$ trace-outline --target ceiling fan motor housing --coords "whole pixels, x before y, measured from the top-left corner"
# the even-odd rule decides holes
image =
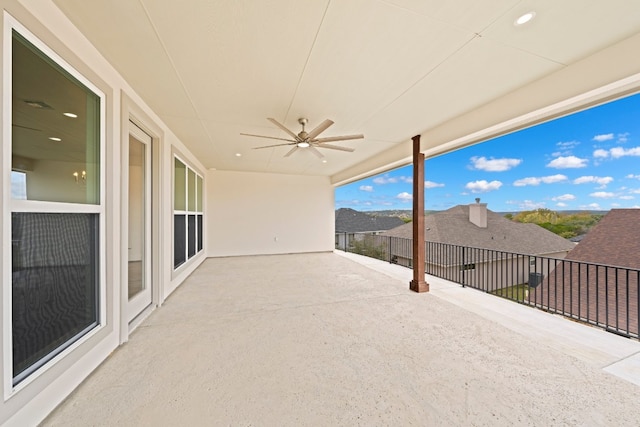
[[[241,133],[241,135],[278,140],[289,141],[290,142],[278,144],[259,147],[253,149],[261,149],[282,146],[294,146],[284,157],[287,157],[299,148],[308,148],[315,155],[320,158],[324,157],[317,148],[323,148],[351,152],[355,149],[328,144],[328,142],[358,139],[364,138],[363,134],[353,135],[347,135],[332,137],[318,138],[318,135],[324,131],[334,123],[328,118],[309,133],[305,132],[305,126],[308,122],[307,118],[302,117],[297,120],[302,127],[301,133],[296,134],[275,119],[267,118],[270,121],[294,139],[289,139],[278,137]]]

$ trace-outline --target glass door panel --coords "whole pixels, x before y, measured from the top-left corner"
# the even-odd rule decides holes
[[[129,322],[151,303],[151,240],[150,236],[151,226],[151,193],[150,189],[151,177],[151,138],[130,122],[132,130],[129,137],[128,152],[129,156],[128,173],[128,276],[127,286]]]

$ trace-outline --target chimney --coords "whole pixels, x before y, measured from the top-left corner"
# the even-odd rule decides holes
[[[486,203],[480,203],[480,198],[475,198],[476,204],[469,204],[469,221],[475,225],[481,228],[487,228],[487,212]]]

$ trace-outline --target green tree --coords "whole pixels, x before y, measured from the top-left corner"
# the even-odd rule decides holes
[[[354,240],[350,242],[350,246],[349,251],[358,254],[382,260],[387,260],[387,253],[386,249],[383,244],[376,245],[374,240],[374,236],[367,235],[361,240]]]
[[[512,217],[514,221],[525,223],[534,223],[548,230],[565,238],[571,238],[588,232],[603,216],[599,214],[591,214],[587,212],[572,214],[564,214],[548,209],[538,209],[531,211],[523,211]]]

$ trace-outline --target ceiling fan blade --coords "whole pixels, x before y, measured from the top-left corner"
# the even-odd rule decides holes
[[[355,135],[353,135],[337,136],[333,137],[319,138],[311,141],[313,142],[322,144],[326,142],[343,141],[348,140],[363,139],[365,135],[359,134]]]
[[[39,129],[34,128],[20,125],[16,124],[12,124],[13,127],[16,127],[24,129],[36,131],[41,132],[41,130]]]
[[[308,140],[312,140],[329,127],[334,123],[334,122],[328,119],[327,119],[311,131],[308,134]]]
[[[308,149],[315,155],[319,158],[321,159],[325,157],[324,156],[318,149],[313,146],[309,146]]]
[[[255,147],[252,149],[258,149],[269,148],[283,146],[289,146],[297,143],[293,142],[293,143],[279,144],[271,145],[267,146]]]
[[[270,121],[284,131],[289,135],[294,138],[295,141],[299,141],[299,140],[298,136],[283,125],[276,120],[272,118],[268,118],[269,122]]]
[[[249,134],[245,133],[240,133],[240,135],[247,136],[257,137],[261,138],[272,139],[277,140],[288,141],[292,143],[296,143],[298,141],[293,140],[275,137],[266,136],[262,135]]]
[[[296,144],[292,149],[285,154],[284,157],[288,157],[296,151],[299,148]]]
[[[327,144],[323,144],[321,145],[317,145],[317,147],[322,148],[337,150],[349,152],[354,152],[355,150],[354,148],[344,147]]]

